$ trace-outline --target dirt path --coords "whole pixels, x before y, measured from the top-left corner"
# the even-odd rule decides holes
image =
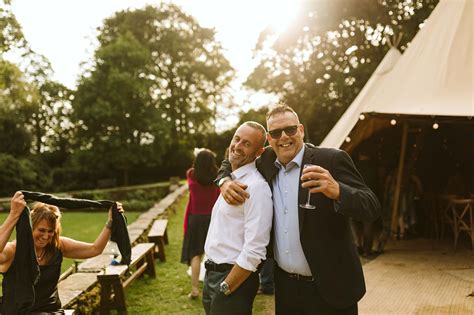
[[[359,311],[360,315],[375,314],[474,314],[474,251],[466,248],[454,251],[451,243],[442,244],[437,242],[434,250],[432,241],[422,240],[413,240],[411,241],[399,241],[389,244],[386,252],[374,260],[364,265],[364,270],[367,288],[366,294],[359,304]]]

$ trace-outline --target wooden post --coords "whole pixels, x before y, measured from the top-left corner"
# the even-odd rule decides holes
[[[396,181],[396,186],[394,195],[392,211],[391,232],[393,237],[395,238],[398,224],[398,213],[399,203],[401,188],[401,184],[403,173],[404,163],[405,159],[406,149],[408,130],[408,122],[404,122],[402,130],[402,137],[400,155],[398,166],[397,176]]]

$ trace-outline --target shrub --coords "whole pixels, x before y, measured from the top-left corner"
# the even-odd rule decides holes
[[[32,158],[33,159],[16,158],[8,154],[0,154],[0,196],[11,196],[16,190],[48,190],[51,186],[51,177],[46,165],[39,160]]]

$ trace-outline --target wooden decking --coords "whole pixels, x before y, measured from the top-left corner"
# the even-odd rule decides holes
[[[461,314],[465,315],[474,314],[474,252],[466,246],[455,251],[452,243],[436,243],[433,249],[433,242],[426,240],[411,240],[409,241],[397,241],[389,244],[385,253],[364,265],[364,270],[367,288],[367,293],[359,304],[359,314],[404,314]]]

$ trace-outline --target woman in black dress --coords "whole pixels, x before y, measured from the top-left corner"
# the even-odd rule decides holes
[[[84,259],[93,257],[101,254],[111,236],[112,217],[111,208],[108,213],[108,221],[98,236],[94,243],[88,243],[61,236],[61,225],[60,221],[61,215],[58,207],[42,203],[35,203],[30,213],[32,224],[33,241],[40,270],[40,277],[34,286],[35,298],[31,313],[39,313],[62,314],[61,303],[59,299],[57,284],[61,271],[61,264],[64,257],[76,259]],[[16,270],[17,266],[13,263],[17,248],[16,241],[8,242],[14,228],[26,205],[24,195],[20,192],[16,192],[11,201],[11,206],[9,214],[0,229],[0,272],[4,274],[2,286],[3,291],[2,314],[17,314],[14,296],[22,293],[15,292]],[[119,211],[123,212],[121,204],[117,203]]]

